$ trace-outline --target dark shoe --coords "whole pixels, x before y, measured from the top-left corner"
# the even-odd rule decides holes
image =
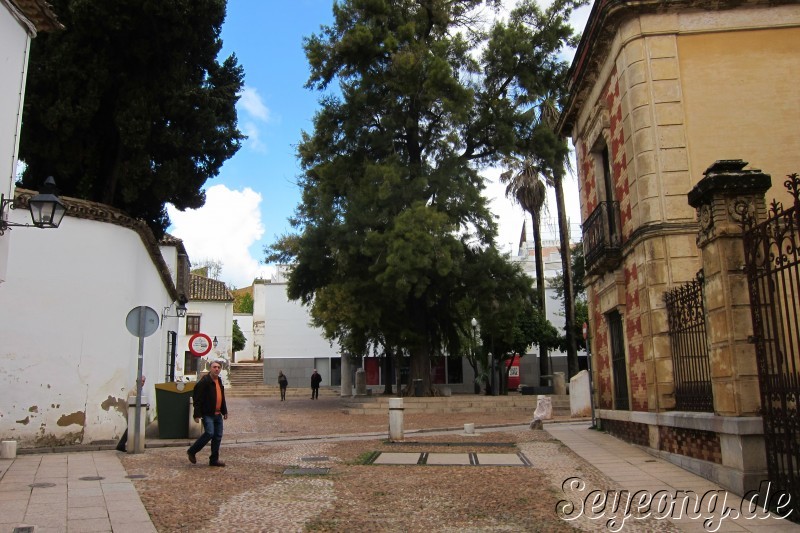
[[[195,454],[189,451],[187,451],[187,455],[189,460],[192,464],[196,464],[196,458]]]
[[[214,467],[224,467],[227,465],[222,461],[215,461],[217,462],[210,463],[209,466]]]

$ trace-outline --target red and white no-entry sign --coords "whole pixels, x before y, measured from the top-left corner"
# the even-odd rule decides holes
[[[198,357],[204,356],[211,351],[212,343],[210,337],[203,333],[197,333],[191,336],[188,344],[189,349],[193,356]]]
[[[586,340],[588,336],[588,325],[585,321],[583,324],[582,331],[584,340]]]

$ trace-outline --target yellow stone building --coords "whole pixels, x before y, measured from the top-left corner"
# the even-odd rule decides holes
[[[594,5],[572,66],[568,99],[558,128],[576,146],[587,273],[595,403],[602,428],[700,474],[742,495],[768,476],[755,346],[748,342],[752,329],[737,206],[763,219],[766,215],[764,197],[791,204],[792,196],[783,185],[786,175],[800,171],[800,3],[796,1],[710,0],[597,0]],[[703,292],[709,373],[708,402],[685,411],[687,388],[676,388],[675,337],[671,338],[665,293],[699,278]],[[750,164],[745,170],[738,164],[723,160],[742,160]]]

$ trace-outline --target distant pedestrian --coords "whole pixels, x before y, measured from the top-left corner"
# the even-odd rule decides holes
[[[193,417],[196,422],[203,421],[204,432],[187,451],[188,458],[192,464],[196,464],[196,455],[210,440],[211,444],[210,466],[224,467],[225,463],[219,460],[219,454],[223,433],[223,422],[228,416],[222,380],[219,376],[222,368],[222,362],[218,360],[213,362],[210,367],[210,372],[198,381],[193,394],[194,413]]]
[[[317,371],[317,369],[314,369],[311,378],[311,387],[312,393],[311,400],[318,399],[319,389],[320,384],[322,380],[321,375]]]
[[[281,401],[285,401],[286,397],[286,392],[288,385],[288,379],[282,371],[279,371],[278,381],[280,389]]]

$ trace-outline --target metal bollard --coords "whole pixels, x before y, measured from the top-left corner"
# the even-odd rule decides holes
[[[403,412],[404,410],[402,398],[389,398],[389,437],[390,441],[401,441],[404,439],[403,420]]]

